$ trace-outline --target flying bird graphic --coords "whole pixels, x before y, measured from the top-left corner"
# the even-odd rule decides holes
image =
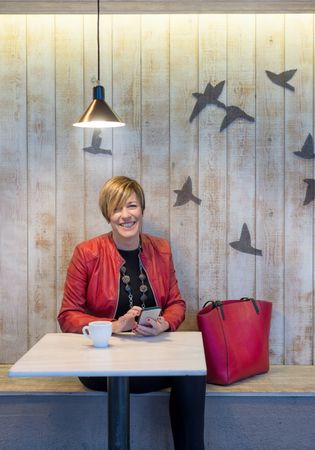
[[[305,179],[303,180],[306,184],[307,182],[307,188],[305,198],[303,205],[306,205],[314,201],[315,195],[315,180],[313,179]]]
[[[245,253],[255,255],[262,256],[262,251],[252,247],[251,242],[251,237],[246,223],[244,223],[242,227],[240,239],[239,241],[235,241],[230,243],[230,246],[236,250]]]
[[[83,150],[90,153],[95,154],[112,154],[112,151],[108,149],[104,149],[100,148],[101,142],[102,142],[102,138],[100,137],[101,131],[101,129],[94,129],[91,145],[90,147],[85,147]]]
[[[208,83],[203,94],[201,93],[194,93],[192,94],[197,100],[191,115],[188,122],[192,122],[195,117],[208,105],[217,103],[217,100],[221,93],[224,87],[225,81],[220,81],[216,86],[212,86],[211,83]]]
[[[201,199],[200,199],[192,194],[192,181],[189,175],[188,177],[184,184],[180,190],[174,190],[173,192],[177,194],[177,198],[175,204],[172,206],[181,206],[189,202],[190,200],[194,202],[199,205],[201,204]]]
[[[220,132],[224,130],[226,128],[237,119],[241,119],[246,120],[250,122],[254,122],[255,120],[254,118],[246,113],[240,108],[236,106],[226,106],[222,103],[218,101],[217,106],[225,109],[226,111],[226,115],[223,120],[220,127]]]
[[[311,134],[308,134],[308,135],[305,141],[301,150],[301,151],[294,152],[295,155],[305,159],[312,159],[315,157],[314,150],[314,143],[313,138]]]
[[[294,76],[295,72],[296,73],[297,69],[292,69],[294,70],[290,70],[282,72],[278,74],[275,73],[267,70],[265,71],[268,77],[273,83],[285,88],[286,88],[292,91],[295,91],[295,88],[287,82]]]

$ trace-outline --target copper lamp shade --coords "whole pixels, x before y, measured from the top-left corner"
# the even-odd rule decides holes
[[[93,87],[93,99],[89,106],[85,112],[81,117],[78,122],[74,123],[73,126],[87,128],[99,128],[116,127],[120,127],[125,125],[105,101],[104,96],[104,87],[100,85]]]

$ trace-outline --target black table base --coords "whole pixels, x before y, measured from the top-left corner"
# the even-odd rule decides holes
[[[129,383],[129,377],[108,377],[108,450],[130,450],[130,406]]]

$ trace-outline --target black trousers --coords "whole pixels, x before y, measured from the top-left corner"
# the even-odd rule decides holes
[[[170,417],[175,450],[204,450],[204,421],[206,376],[175,376],[173,377],[130,377],[130,393],[143,393],[155,391],[169,387],[171,388],[169,407]],[[107,377],[79,377],[80,381],[89,389],[100,391],[107,391]]]

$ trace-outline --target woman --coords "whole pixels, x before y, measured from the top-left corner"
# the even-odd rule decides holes
[[[131,330],[137,334],[145,336],[158,335],[166,331],[175,331],[184,320],[185,312],[185,303],[181,296],[178,286],[168,241],[141,232],[145,200],[143,189],[135,180],[117,175],[106,182],[100,192],[99,205],[103,215],[112,228],[111,232],[82,243],[76,247],[68,269],[63,300],[58,317],[59,323],[63,332],[81,333],[84,325],[96,320],[112,320],[113,334]],[[204,450],[203,436],[205,393],[205,377],[130,377],[130,391],[134,393],[148,392],[171,386],[170,405],[170,414],[175,450]],[[156,320],[148,319],[146,325],[137,324],[137,318],[143,307],[160,306],[162,311],[161,316]],[[81,382],[90,389],[107,391],[107,379],[103,377],[80,377]]]

